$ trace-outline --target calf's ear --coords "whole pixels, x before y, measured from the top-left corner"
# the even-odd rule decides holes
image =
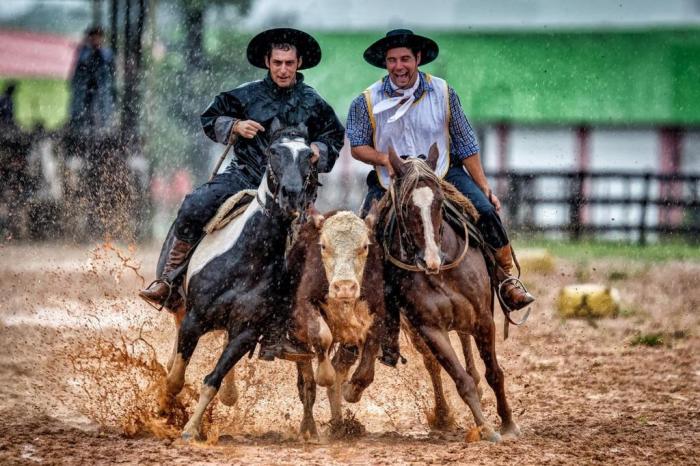
[[[308,206],[306,213],[306,218],[313,222],[316,229],[320,230],[326,218],[317,210],[313,204]]]
[[[314,222],[314,226],[319,230],[322,228],[324,221],[325,223],[325,218],[322,214],[318,213],[318,214],[312,216],[312,221]]]
[[[370,210],[364,220],[367,227],[370,232],[373,231],[376,224],[378,220],[379,214],[379,203],[375,198],[371,204]]]

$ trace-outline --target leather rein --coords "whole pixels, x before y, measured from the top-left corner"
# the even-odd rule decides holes
[[[388,221],[385,222],[383,237],[383,246],[387,259],[395,266],[401,269],[412,272],[425,272],[425,270],[415,265],[403,261],[393,256],[390,251],[390,245],[393,222],[390,221],[391,217],[391,210],[393,210],[400,226],[404,224],[402,217],[400,206],[397,206],[394,183],[392,182],[389,189],[392,201],[392,208],[387,214]],[[439,272],[450,270],[459,266],[466,256],[469,248],[469,229],[464,218],[460,214],[459,220],[464,236],[464,246],[459,256],[453,261],[440,266]],[[399,231],[399,246],[401,251],[404,252],[403,239],[402,241],[403,234]]]

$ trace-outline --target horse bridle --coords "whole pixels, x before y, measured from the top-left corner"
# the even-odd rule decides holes
[[[391,195],[392,205],[399,227],[399,248],[402,253],[410,251],[403,245],[406,243],[411,246],[412,255],[415,259],[415,242],[412,237],[408,232],[403,214],[402,207],[398,203],[395,192],[395,181],[392,180],[389,190]],[[387,259],[394,265],[399,268],[407,271],[416,272],[424,272],[426,271],[416,265],[405,262],[393,256],[390,251],[390,242],[392,238],[390,231],[391,222],[387,220],[384,226],[383,245]],[[452,262],[440,266],[439,272],[450,270],[457,267],[465,258],[469,248],[469,231],[465,220],[460,218],[460,223],[464,233],[464,246],[460,255]],[[442,238],[442,230],[444,226],[444,219],[441,225],[441,231],[440,238]],[[390,211],[387,217],[392,216]]]
[[[306,205],[308,198],[312,196],[311,202],[315,201],[315,192],[311,192],[321,184],[318,181],[318,169],[316,164],[311,164],[309,170],[302,187],[302,193]],[[270,161],[270,155],[269,151],[272,144],[264,151],[268,161],[266,167],[266,176],[268,176],[268,185],[272,194],[272,201],[276,204],[281,186],[279,182],[279,178],[272,168]],[[268,207],[266,202],[262,202],[259,192],[255,192],[257,201],[261,206],[264,213],[268,216],[272,216],[272,212]],[[306,143],[306,137],[301,133],[291,133],[289,137],[300,137],[304,138]],[[273,136],[277,133],[274,133],[270,136]],[[270,187],[270,184],[275,185]]]

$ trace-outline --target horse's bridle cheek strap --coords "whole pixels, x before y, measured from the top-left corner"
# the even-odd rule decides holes
[[[273,197],[273,202],[277,199],[281,186],[278,175],[275,173],[269,160],[269,153],[268,155],[268,162],[266,170],[266,173],[268,177],[268,186]],[[308,196],[313,186],[317,185],[317,175],[314,168],[310,168],[303,184],[302,192],[304,196]]]

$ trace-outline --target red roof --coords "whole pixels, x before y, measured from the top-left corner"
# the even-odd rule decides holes
[[[0,77],[41,77],[66,79],[70,76],[77,42],[63,36],[49,34],[12,30],[0,30]]]

